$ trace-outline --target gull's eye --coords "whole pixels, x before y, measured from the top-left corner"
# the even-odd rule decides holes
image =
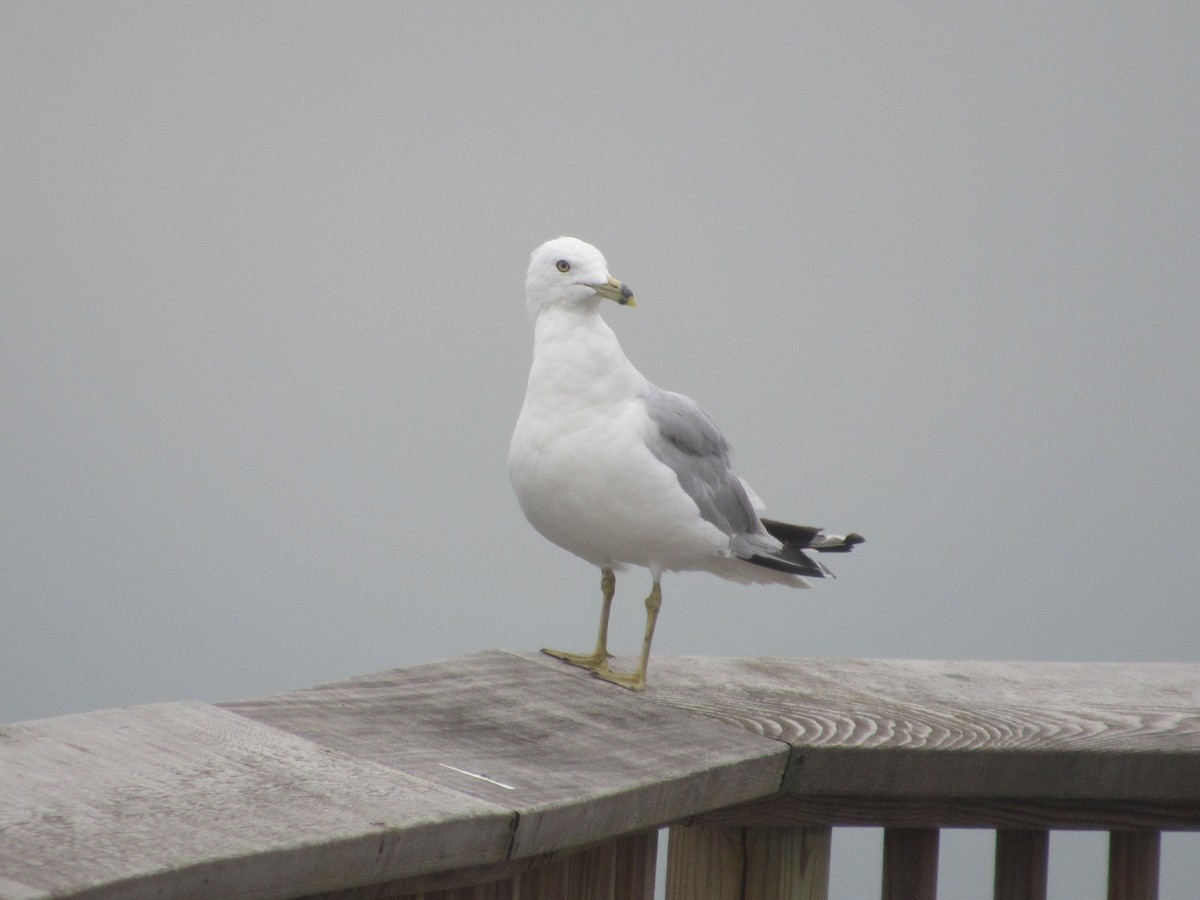
[[[570,263],[566,259],[561,259],[556,262],[556,267],[559,272],[565,273],[570,271],[571,267]]]

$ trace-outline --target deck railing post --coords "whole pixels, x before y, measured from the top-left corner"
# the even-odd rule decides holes
[[[614,850],[614,897],[620,900],[654,900],[657,869],[658,829],[643,832],[617,840]]]
[[[511,894],[524,900],[560,900],[565,897],[574,900],[652,900],[654,893],[657,829],[624,837],[568,855],[549,863],[531,868],[512,880]]]
[[[665,900],[740,900],[742,893],[742,829],[702,825],[675,825],[669,829]]]
[[[1108,884],[1107,900],[1157,900],[1159,885],[1159,865],[1161,836],[1159,831],[1114,831],[1110,833]]]
[[[939,831],[934,828],[885,828],[884,836],[882,900],[936,900],[939,839]]]
[[[778,900],[826,900],[828,893],[831,829],[826,827],[748,827],[743,830],[745,853],[745,897],[766,898]]]
[[[747,896],[759,900],[826,900],[828,893],[831,830],[826,827],[778,827],[770,826],[732,827],[710,826],[675,826],[670,829],[666,891],[667,900],[739,900]]]
[[[1002,829],[996,830],[994,900],[1046,900],[1047,890],[1049,832],[1045,830],[1015,830]]]
[[[0,895],[75,898],[129,894],[231,898],[279,896],[358,900],[368,896],[423,900],[652,900],[658,830],[670,828],[666,889],[669,900],[820,900],[828,894],[831,827],[883,828],[883,900],[935,900],[939,865],[939,828],[994,828],[996,900],[1046,900],[1049,829],[1087,829],[1110,834],[1109,900],[1154,900],[1158,892],[1161,832],[1200,830],[1200,663],[1075,663],[657,658],[650,694],[637,696],[538,655],[488,651],[252,700],[155,704],[0,726]]]

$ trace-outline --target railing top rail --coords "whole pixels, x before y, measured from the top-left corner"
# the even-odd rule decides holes
[[[1163,811],[1173,827],[1200,827],[1200,665],[658,658],[646,693],[633,695],[534,654],[488,652],[259,699],[221,704],[161,704],[0,726],[0,896],[150,896],[164,889],[218,896],[290,897],[533,857],[718,810],[793,802],[837,821],[836,803],[846,803],[845,822],[870,821],[872,803],[915,806],[942,816],[948,803],[1048,804],[1055,809],[1121,805]]]

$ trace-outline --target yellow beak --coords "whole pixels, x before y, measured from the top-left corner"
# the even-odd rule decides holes
[[[621,282],[610,276],[606,283],[598,285],[589,285],[600,296],[614,301],[621,305],[636,307],[636,302],[632,290]]]

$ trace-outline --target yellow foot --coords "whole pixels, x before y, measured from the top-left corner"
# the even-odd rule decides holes
[[[625,688],[629,690],[639,692],[645,689],[646,681],[644,672],[623,673],[610,670],[606,666],[603,670],[595,669],[591,673],[594,677]]]
[[[595,674],[602,672],[608,672],[608,661],[613,655],[606,653],[577,654],[551,649],[543,648],[541,652],[568,664],[589,670]]]

